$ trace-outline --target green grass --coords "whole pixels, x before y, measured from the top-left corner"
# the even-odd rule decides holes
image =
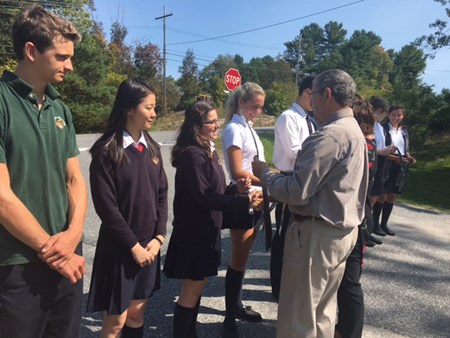
[[[274,167],[272,160],[273,152],[274,135],[273,132],[258,132],[258,134],[262,143],[264,147],[264,154],[266,162],[271,166]]]
[[[437,209],[450,212],[450,135],[443,135],[429,140],[421,149],[412,153],[418,162],[410,169],[403,195],[399,199],[400,202],[412,204],[430,209]],[[259,135],[264,146],[266,161],[273,167],[272,158],[274,136],[272,132],[262,133],[260,131]]]
[[[450,183],[450,135],[445,135],[429,140],[420,150],[412,153],[418,162],[410,169],[404,192],[399,201],[419,205],[424,207],[450,211],[450,195],[449,191]]]

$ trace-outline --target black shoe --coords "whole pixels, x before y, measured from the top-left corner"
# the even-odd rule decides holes
[[[380,228],[378,228],[374,230],[373,233],[374,234],[380,236],[386,236],[386,233]]]
[[[379,245],[383,244],[383,241],[380,240],[374,236],[370,235],[369,240],[375,243],[375,244]]]
[[[386,226],[383,226],[382,228],[385,233],[390,236],[395,236],[396,234],[388,228],[387,224]]]
[[[223,324],[223,338],[239,338],[239,334],[238,331],[237,326],[234,320],[233,321],[225,319],[224,323]]]
[[[370,240],[366,241],[366,247],[372,247],[376,246],[376,243],[372,241],[369,239]]]
[[[244,306],[241,308],[237,309],[235,313],[236,317],[236,318],[250,322],[261,322],[262,320],[261,314],[257,312],[253,310],[252,310],[251,306]]]

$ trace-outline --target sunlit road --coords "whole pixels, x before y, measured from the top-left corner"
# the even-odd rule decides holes
[[[406,206],[396,206],[393,211],[391,226],[398,236],[386,238],[383,245],[368,249],[362,280],[366,305],[364,338],[392,337],[450,337],[450,215],[438,212],[422,210]],[[263,314],[264,322],[255,324],[243,322],[237,323],[242,337],[252,337],[264,338],[275,337],[277,304],[272,301],[268,271],[269,255],[264,249],[263,236],[258,236],[249,263],[244,288],[244,302]],[[224,231],[222,263],[218,276],[210,279],[203,296],[200,309],[198,329],[199,337],[221,337],[221,326],[224,316],[224,277],[229,255],[229,241],[228,232]],[[175,298],[178,293],[178,281],[166,279],[163,275],[162,287],[149,302],[146,313],[145,337],[170,337],[172,330],[172,316]],[[99,227],[99,223],[90,200],[84,235],[84,253],[88,262],[88,270],[85,277],[85,301],[89,287],[90,270]],[[171,146],[175,137],[175,132],[154,132],[153,136],[161,145],[166,172],[170,183],[169,206],[169,236],[171,231],[173,187],[174,171],[169,162]],[[97,337],[101,324],[101,316],[97,314],[83,314],[82,337]],[[78,144],[81,150],[80,160],[87,179],[90,156],[87,150],[93,143],[97,135],[78,135]],[[164,260],[165,245],[162,251]]]

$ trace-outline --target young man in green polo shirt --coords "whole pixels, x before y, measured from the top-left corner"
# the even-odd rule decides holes
[[[80,41],[81,37],[75,27],[69,22],[46,11],[42,7],[34,6],[22,10],[17,16],[12,29],[13,46],[18,59],[18,65],[14,73],[5,71],[0,82],[0,337],[80,337],[82,278],[85,271],[85,262],[81,254],[81,239],[87,204],[86,186],[77,157],[78,153],[71,113],[59,98],[59,93],[50,85],[62,81],[67,73],[73,70],[71,61],[74,51],[74,44]]]

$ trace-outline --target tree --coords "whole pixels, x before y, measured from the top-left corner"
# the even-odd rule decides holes
[[[450,35],[447,28],[448,22],[441,19],[436,19],[436,21],[428,26],[436,31],[428,35],[424,35],[416,39],[416,44],[420,46],[421,45],[427,48],[431,49],[432,53],[427,56],[433,58],[437,50],[446,47],[450,47]],[[444,8],[446,16],[450,18],[450,0],[433,0],[436,2],[440,3]]]
[[[177,83],[182,92],[182,95],[179,102],[178,109],[182,110],[186,108],[191,103],[195,102],[197,96],[200,92],[199,75],[198,68],[193,51],[190,49],[188,49],[182,63],[182,66],[179,67],[179,72],[182,74]]]
[[[265,109],[268,115],[273,115],[278,116],[285,110],[291,106],[292,102],[294,102],[296,97],[298,93],[298,89],[294,82],[290,81],[291,82],[277,82],[273,83],[270,89],[266,90]]]
[[[262,88],[267,89],[271,88],[272,84],[275,82],[292,82],[292,75],[289,63],[283,60],[280,56],[275,59],[271,56],[268,55],[261,58],[252,58],[248,64],[244,64],[242,68],[241,75],[243,79],[243,82],[250,81],[258,83]]]
[[[439,133],[450,132],[450,89],[443,89],[441,93],[437,96],[435,101],[437,105],[436,110],[431,114],[429,122],[430,128],[434,133]]]
[[[206,89],[209,93],[208,86],[208,82],[217,76],[221,77],[223,79],[225,74],[228,69],[232,68],[236,68],[242,71],[243,59],[240,55],[233,56],[229,55],[218,55],[215,60],[201,71],[199,75],[199,80],[201,84],[202,88]]]
[[[417,95],[420,93],[418,91],[421,87],[423,81],[419,78],[424,72],[426,68],[426,57],[423,51],[413,44],[410,44],[405,46],[398,52],[391,51],[391,56],[394,63],[394,66],[390,74],[390,81],[393,86],[393,92],[392,94],[395,99],[401,102],[410,102],[412,108],[417,110],[420,106],[416,104],[412,105],[416,100]]]
[[[63,0],[55,1],[37,0],[33,1],[25,0],[0,0],[0,13],[1,17],[0,24],[0,64],[5,64],[8,59],[14,59],[15,55],[12,47],[11,34],[12,25],[16,16],[20,10],[31,3],[33,4],[40,5],[48,10],[49,10],[68,19],[79,29],[82,34],[90,30],[92,23],[88,10],[94,10],[93,0]]]
[[[213,101],[217,107],[223,107],[226,100],[228,96],[227,97],[226,91],[226,87],[224,83],[224,78],[218,75],[208,79],[208,81],[205,86],[202,86],[202,90],[212,96]]]
[[[283,59],[290,64],[292,70],[293,78],[295,78],[295,74],[298,69],[299,77],[300,77],[317,72],[317,64],[320,60],[320,56],[324,54],[324,31],[317,23],[313,23],[302,28],[299,35],[292,41],[285,42],[286,50],[283,54]]]
[[[161,56],[159,47],[151,43],[144,45],[138,44],[134,51],[134,65],[136,69],[137,76],[141,78],[149,80],[150,79],[161,76],[162,73],[163,63]]]
[[[341,68],[351,74],[360,90],[367,87],[381,88],[388,83],[387,73],[391,70],[392,66],[389,55],[381,46],[381,38],[374,33],[363,30],[357,30],[352,35],[350,39],[340,47],[340,51],[342,63],[337,67]]]
[[[175,112],[175,111],[179,104],[181,93],[177,84],[173,77],[166,77],[166,106],[167,112]],[[162,114],[163,110],[163,77],[157,77],[149,80],[149,84],[155,89],[157,101],[156,110],[158,116]]]
[[[82,133],[103,131],[117,90],[118,83],[122,81],[125,77],[118,77],[112,73],[112,56],[109,51],[104,38],[98,33],[86,34],[80,45],[76,45],[75,53],[73,58],[74,72],[68,75],[64,82],[56,86],[64,97],[65,101],[71,109],[73,113],[74,123],[77,132]],[[116,81],[111,81],[112,78],[116,78]]]
[[[111,29],[111,38],[109,47],[111,52],[113,56],[114,63],[113,64],[113,70],[120,74],[127,74],[133,77],[134,73],[134,69],[132,60],[131,55],[131,48],[125,44],[125,39],[128,33],[128,29],[122,24],[116,21],[112,24]]]

